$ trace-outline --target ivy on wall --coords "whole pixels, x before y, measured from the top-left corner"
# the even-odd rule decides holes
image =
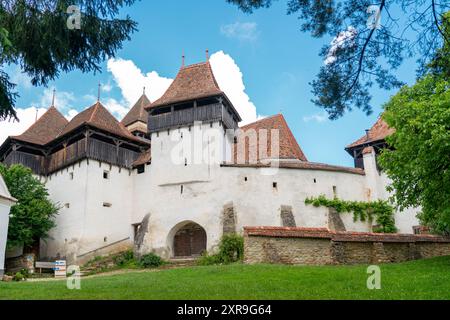
[[[394,211],[395,213],[395,208],[386,201],[380,200],[371,202],[353,201],[346,201],[336,198],[331,200],[322,195],[316,198],[308,198],[305,200],[305,204],[317,207],[321,207],[334,208],[339,213],[353,213],[353,217],[354,221],[360,221],[364,222],[367,221],[371,222],[375,219],[378,227],[373,230],[374,232],[389,233],[396,233],[397,229],[395,226]]]

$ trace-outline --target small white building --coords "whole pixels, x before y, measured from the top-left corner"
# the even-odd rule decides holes
[[[4,272],[5,256],[6,252],[7,236],[8,232],[9,216],[11,206],[13,206],[16,201],[10,194],[5,183],[3,179],[0,174],[0,281],[3,276]]]
[[[366,135],[345,149],[355,160],[355,167],[351,168],[310,162],[295,139],[283,115],[275,115],[239,128],[240,117],[234,106],[217,84],[209,62],[182,67],[174,81],[161,98],[151,103],[144,94],[121,122],[117,121],[100,102],[85,110],[68,122],[53,105],[33,126],[20,136],[10,137],[0,148],[0,161],[9,164],[20,163],[31,168],[46,185],[52,200],[59,203],[62,207],[49,238],[41,241],[41,258],[65,258],[70,262],[83,262],[97,255],[135,246],[139,253],[155,252],[165,258],[195,256],[206,250],[215,250],[223,233],[242,232],[244,226],[288,226],[337,228],[342,230],[371,232],[375,226],[369,222],[353,221],[353,214],[334,215],[326,209],[306,205],[304,199],[322,195],[357,201],[368,201],[389,198],[386,188],[389,180],[376,164],[377,153],[386,146],[384,140],[390,129],[380,120]],[[415,217],[417,209],[395,214],[398,232],[411,233],[419,223]]]

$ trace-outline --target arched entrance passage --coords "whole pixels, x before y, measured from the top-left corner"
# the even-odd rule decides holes
[[[193,257],[201,255],[205,250],[206,252],[207,238],[206,231],[199,225],[193,222],[188,222],[182,225],[175,233],[173,239],[173,251],[174,257]]]

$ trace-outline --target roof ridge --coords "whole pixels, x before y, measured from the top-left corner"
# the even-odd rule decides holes
[[[306,161],[308,161],[306,155],[305,155],[300,147],[300,146],[293,134],[283,115],[280,113],[279,115],[281,120],[283,121],[288,131],[289,138],[291,143],[292,143],[299,149],[296,151],[300,151],[300,155],[299,153],[300,159],[302,156],[304,157]]]
[[[48,113],[49,113],[52,108],[56,109],[56,111],[60,112],[54,106],[50,106],[37,120],[21,134],[20,135],[12,136],[14,137],[18,137],[22,135],[26,132],[29,131],[39,123],[44,116]],[[38,109],[36,106],[36,111],[38,111]]]
[[[92,122],[93,119],[98,109],[98,107],[100,103],[98,100],[94,107],[94,109],[88,121],[86,122],[88,123]]]

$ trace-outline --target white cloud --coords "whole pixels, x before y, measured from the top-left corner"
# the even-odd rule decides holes
[[[355,45],[354,44],[354,40],[357,35],[358,31],[352,26],[349,26],[346,31],[343,31],[338,34],[338,36],[334,37],[330,45],[330,48],[326,58],[324,62],[326,65],[334,63],[337,59],[336,54],[338,49],[347,47]]]
[[[14,70],[11,72],[10,79],[11,82],[19,86],[21,86],[27,89],[31,88],[32,86],[31,79],[27,74],[22,72],[20,67],[19,66],[15,66]]]
[[[257,120],[258,118],[255,105],[251,102],[249,97],[245,91],[245,86],[243,80],[243,75],[240,69],[231,56],[221,51],[215,53],[211,56],[210,61],[213,71],[219,86],[225,93],[234,105],[243,120],[241,124],[244,125]]]
[[[221,26],[220,30],[222,34],[229,38],[235,38],[241,41],[250,41],[250,42],[254,41],[258,38],[259,34],[257,27],[257,23],[253,22],[247,22],[243,23],[239,22],[237,22],[230,24]]]
[[[125,116],[129,109],[138,99],[142,94],[142,88],[146,86],[146,93],[152,102],[160,98],[170,85],[174,79],[162,77],[155,71],[149,72],[145,74],[137,67],[133,61],[118,58],[108,60],[108,69],[112,74],[115,82],[123,94],[121,99],[108,98],[103,101],[106,108],[120,120]],[[256,108],[245,91],[242,72],[231,56],[220,51],[213,54],[210,59],[211,65],[219,86],[227,95],[243,119],[241,126],[263,118],[257,113]],[[18,108],[17,111],[20,122],[0,121],[0,144],[10,135],[18,135],[24,132],[36,119],[36,109],[39,117],[46,111],[51,104],[53,96],[53,88],[47,88],[39,98],[37,102],[32,103],[37,107],[23,108]],[[70,120],[79,113],[73,105],[82,103],[91,106],[98,98],[89,93],[77,99],[73,92],[56,91],[55,106]],[[102,86],[103,91],[108,92],[112,91],[114,85],[109,84]]]
[[[107,84],[102,84],[101,86],[101,90],[104,92],[111,92],[111,91],[113,87],[109,81]]]
[[[107,64],[108,71],[111,72],[117,85],[121,89],[122,95],[128,106],[132,106],[139,98],[142,94],[144,86],[146,88],[146,94],[152,102],[160,98],[167,89],[173,80],[168,78],[161,77],[156,71],[149,72],[145,74],[137,67],[133,61],[119,58],[117,59],[110,59]]]
[[[44,114],[47,108],[38,108],[32,107],[25,109],[16,109],[17,115],[20,121],[6,120],[0,122],[0,145],[4,142],[8,136],[16,136],[21,134],[27,129],[35,122],[37,116],[37,119]]]
[[[118,101],[115,99],[108,99],[105,104],[109,111],[122,118],[133,104],[135,103],[142,94],[142,90],[145,85],[146,93],[151,101],[155,101],[160,98],[174,80],[172,79],[160,76],[157,71],[152,71],[145,74],[137,67],[133,61],[120,59],[110,59],[108,62],[108,70],[112,73],[114,80],[120,89],[123,97],[123,101]],[[242,124],[250,123],[258,119],[255,105],[251,102],[249,97],[245,92],[245,86],[243,80],[243,75],[236,63],[230,56],[221,51],[212,54],[210,60],[214,74],[218,82],[219,86],[227,95],[243,119]]]
[[[322,123],[328,120],[329,119],[327,113],[325,112],[321,112],[311,115],[302,117],[304,122],[309,122],[314,121],[320,123]]]
[[[104,106],[108,109],[109,112],[116,116],[119,121],[124,118],[130,109],[129,107],[124,107],[124,103],[112,98],[110,98],[103,102]]]
[[[55,107],[59,110],[64,113],[64,112],[74,108],[72,104],[76,101],[74,93],[70,92],[63,91],[59,91],[54,87],[46,88],[40,98],[38,102],[34,102],[31,104],[39,107],[46,108],[50,107],[52,104],[53,96],[53,92],[55,89]]]

